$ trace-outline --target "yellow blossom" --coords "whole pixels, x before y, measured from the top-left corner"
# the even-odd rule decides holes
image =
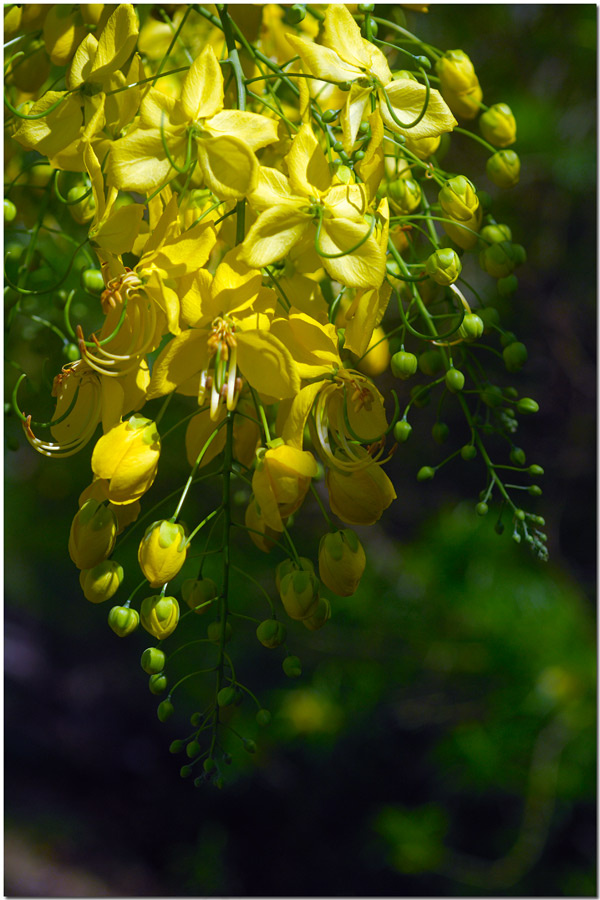
[[[92,455],[92,469],[96,477],[109,480],[106,486],[107,499],[116,504],[126,504],[136,502],[149,488],[155,479],[160,453],[160,438],[155,424],[152,420],[139,416],[133,415],[126,421],[115,426],[98,440]]]
[[[300,507],[309,488],[311,480],[317,473],[316,461],[311,453],[286,445],[281,441],[277,446],[261,451],[257,454],[257,466],[252,479],[252,489],[266,526],[277,532],[283,531],[283,519],[288,517]]]

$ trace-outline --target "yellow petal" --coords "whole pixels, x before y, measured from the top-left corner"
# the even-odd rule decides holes
[[[362,87],[357,83],[353,83],[341,117],[341,121],[343,137],[343,146],[346,153],[350,153],[355,142],[360,124],[364,117],[368,102],[373,89],[370,87]]]
[[[211,45],[207,44],[201,54],[194,61],[187,74],[183,83],[181,95],[181,104],[184,112],[190,121],[195,121],[213,116],[223,108],[223,77],[219,63]]]
[[[333,80],[339,82],[351,81],[363,75],[361,68],[346,62],[333,50],[289,33],[285,37],[300,57],[305,72],[312,74],[321,79]]]
[[[331,184],[331,175],[326,157],[309,125],[303,125],[293,140],[292,146],[286,158],[290,180],[290,184],[293,191],[301,195],[317,197],[328,190]]]
[[[431,89],[426,113],[419,123],[408,129],[403,126],[414,121],[421,112],[425,103],[426,89],[424,85],[410,79],[400,78],[392,82],[384,89],[394,113],[401,125],[395,123],[383,96],[380,105],[380,112],[386,126],[393,132],[410,134],[411,138],[432,137],[452,130],[458,124],[438,90]]]
[[[283,258],[300,239],[306,228],[310,225],[311,219],[296,203],[283,204],[263,212],[252,226],[243,244],[243,253],[242,258],[249,266],[257,268],[264,266]]]
[[[183,332],[168,343],[155,362],[147,395],[149,400],[170,393],[205,369],[208,363],[207,331],[199,329],[192,329]]]
[[[314,402],[318,394],[328,382],[318,381],[303,387],[294,398],[282,426],[278,419],[278,431],[286,443],[301,449],[303,444],[304,429]]]
[[[77,139],[80,134],[80,129],[83,124],[83,111],[79,95],[73,94],[66,97],[57,108],[42,118],[29,120],[22,120],[13,135],[16,141],[28,150],[34,149],[43,155],[50,157],[54,155]],[[33,104],[28,114],[32,115],[43,113],[60,98],[64,96],[64,92],[47,91],[41,99]]]
[[[180,327],[191,326],[200,326],[209,318],[205,311],[211,299],[210,290],[212,275],[204,268],[197,271],[180,281],[181,296]]]
[[[74,90],[89,78],[93,63],[98,47],[98,42],[94,35],[89,33],[80,44],[75,53],[65,79],[67,90]]]
[[[332,186],[323,199],[325,206],[332,212],[335,217],[362,220],[367,210],[367,197],[364,185],[360,184],[351,184],[345,185],[341,184]]]
[[[208,222],[201,222],[178,237],[166,242],[156,254],[154,261],[157,266],[168,271],[170,276],[175,278],[183,275],[190,271],[196,270],[205,265],[216,243],[217,237],[214,227]]]
[[[272,322],[270,333],[279,338],[290,352],[295,362],[301,379],[313,378],[325,374],[342,365],[338,351],[337,331],[333,324],[322,325],[307,315],[291,308],[287,319],[277,319]]]
[[[379,287],[385,275],[385,256],[373,234],[367,239],[361,242],[369,230],[368,222],[359,222],[341,218],[324,218],[320,236],[320,247],[323,252],[330,254],[345,252],[343,255],[332,258],[323,257],[323,265],[331,276],[342,283],[352,287]]]
[[[133,6],[129,4],[120,4],[111,15],[102,31],[98,44],[98,48],[89,78],[93,83],[101,83],[126,62],[136,46],[138,34],[138,23],[136,14]]]
[[[258,175],[258,163],[252,151],[241,141],[231,135],[224,135],[219,137],[196,139],[199,164],[207,187],[220,198],[242,199],[256,187]]]
[[[107,217],[94,229],[90,229],[90,238],[91,242],[119,256],[125,252],[130,252],[137,237],[144,212],[144,205],[134,203],[117,209],[113,208]]]
[[[282,202],[291,200],[294,196],[287,177],[276,169],[260,165],[256,187],[249,196],[249,201],[253,209],[260,211],[269,209]]]
[[[364,41],[361,35],[359,27],[351,14],[342,3],[329,5],[325,14],[323,40],[324,45],[335,51],[346,62],[359,68],[365,68],[369,65],[370,57],[364,45]]]
[[[131,190],[143,193],[150,193],[176,174],[165,154],[159,129],[137,129],[113,143],[108,163],[107,174],[108,182],[122,190]],[[177,141],[169,142],[170,155],[182,166],[185,158],[186,137],[179,137]]]
[[[240,244],[228,252],[220,263],[216,270],[211,289],[211,300],[206,306],[206,314],[213,317],[220,315],[234,315],[252,306],[262,288],[262,275],[254,268],[250,268],[241,259],[242,249]]]
[[[223,420],[227,411],[224,405],[219,410],[216,420],[211,419],[210,409],[203,410],[191,419],[186,430],[185,442],[187,459],[190,466],[194,466],[199,455],[207,441],[215,430],[216,426]],[[225,445],[226,437],[226,429],[222,428],[211,442],[202,458],[201,467],[206,465],[222,451]]]
[[[285,346],[275,337],[268,332],[254,331],[244,331],[237,336],[238,350],[238,367],[250,385],[266,398],[281,399],[294,396],[300,390],[300,379],[291,355]]]
[[[203,123],[203,128],[214,136],[229,135],[236,137],[254,151],[264,147],[278,140],[277,121],[255,113],[236,110],[223,110]]]

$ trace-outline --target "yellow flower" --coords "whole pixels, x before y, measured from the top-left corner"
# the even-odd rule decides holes
[[[319,45],[300,36],[287,35],[287,39],[301,59],[305,72],[322,79],[351,85],[341,119],[344,149],[349,153],[355,141],[361,121],[371,112],[371,98],[375,99],[384,123],[390,131],[405,135],[410,134],[413,139],[432,137],[452,130],[456,121],[437,90],[431,88],[425,112],[421,116],[427,96],[426,87],[413,79],[402,77],[394,80],[384,54],[370,42],[363,38],[354,18],[343,4],[330,4],[327,9],[324,21],[323,43]]]
[[[224,109],[224,85],[222,71],[212,46],[208,43],[190,68],[183,82],[180,97],[175,100],[153,87],[142,101],[140,126],[112,144],[108,171],[111,182],[121,189],[149,192],[190,166],[195,158],[204,183],[217,197],[240,199],[248,194],[256,184],[258,163],[253,152],[277,140],[277,124],[274,120],[252,112]]]
[[[148,580],[152,587],[160,587],[175,577],[185,562],[188,549],[183,526],[166,520],[161,520],[150,525],[147,529],[138,549],[138,560],[144,576]]]
[[[482,114],[479,120],[479,124],[481,132],[484,138],[493,145],[504,149],[516,141],[516,121],[509,106],[504,103],[499,103],[492,106]]]
[[[284,258],[303,238],[311,236],[323,266],[331,277],[349,286],[362,287],[379,287],[385,275],[385,254],[376,232],[377,219],[368,209],[370,195],[364,184],[342,184],[333,180],[326,157],[309,125],[303,125],[296,135],[286,159],[289,179],[276,169],[261,166],[257,188],[249,196],[250,204],[260,215],[249,231],[243,244],[243,259],[249,266],[259,268]],[[380,228],[385,228],[385,214],[379,216]]]
[[[155,424],[152,420],[139,416],[133,415],[126,421],[115,426],[98,440],[92,455],[92,469],[96,477],[109,480],[106,489],[108,499],[114,504],[126,504],[136,502],[149,488],[155,479],[160,452],[160,438]]]
[[[72,522],[69,539],[69,553],[76,566],[81,569],[91,569],[109,556],[114,548],[116,539],[117,530],[116,519],[111,509],[96,500],[90,499],[79,509]]]
[[[277,532],[283,531],[283,519],[289,516],[300,507],[309,488],[311,480],[317,473],[317,464],[312,454],[286,445],[281,440],[277,446],[257,452],[257,467],[252,478],[252,489],[266,526]]]
[[[225,398],[228,410],[235,408],[244,380],[270,402],[296,395],[300,385],[300,379],[291,354],[281,341],[267,330],[276,298],[271,290],[263,287],[261,274],[250,269],[241,261],[240,246],[228,253],[220,264],[208,289],[198,294],[194,319],[199,325],[183,332],[168,343],[155,362],[147,399],[162,396],[175,390],[187,395],[196,395],[201,406],[210,391],[211,419],[218,420],[221,402]]]
[[[164,640],[176,629],[179,619],[179,606],[177,600],[173,597],[154,596],[145,598],[141,607],[140,618],[143,628],[159,640]]]
[[[289,617],[295,620],[304,620],[315,613],[319,604],[318,585],[318,580],[312,572],[304,570],[297,570],[287,574],[282,578],[279,590],[283,606]]]
[[[86,599],[95,604],[103,602],[113,596],[123,580],[124,574],[122,566],[114,560],[105,560],[92,568],[80,571],[80,583]]]

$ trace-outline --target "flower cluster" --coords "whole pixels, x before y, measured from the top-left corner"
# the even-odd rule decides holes
[[[16,383],[13,403],[30,444],[47,456],[73,455],[94,438],[90,483],[82,492],[68,542],[85,597],[94,604],[108,601],[131,579],[129,597],[108,613],[109,626],[121,638],[141,627],[161,645],[145,649],[141,661],[153,694],[168,692],[157,709],[161,721],[173,713],[171,678],[183,658],[164,654],[162,641],[197,633],[204,615],[205,666],[215,688],[195,722],[182,774],[218,779],[228,708],[246,694],[259,703],[258,722],[265,725],[269,714],[237,677],[227,646],[235,617],[253,618],[229,596],[234,535],[243,531],[259,550],[277,557],[274,583],[280,598],[255,628],[261,645],[283,649],[285,674],[299,675],[301,662],[287,650],[286,618],[314,631],[327,624],[337,597],[355,593],[367,560],[354,526],[374,525],[397,496],[385,466],[411,432],[408,416],[436,390],[461,404],[471,439],[437,466],[422,466],[416,477],[424,482],[454,456],[482,459],[487,480],[476,510],[483,515],[494,492],[512,522],[513,534],[544,554],[543,520],[516,505],[482,441],[496,432],[509,441],[512,467],[538,475],[512,440],[518,415],[536,411],[535,401],[491,383],[476,353],[482,334],[500,340],[506,370],[516,373],[526,361],[526,348],[501,326],[497,306],[484,303],[464,274],[480,269],[497,281],[497,295],[508,299],[518,287],[514,271],[526,254],[491,212],[492,198],[464,175],[442,168],[450,139],[477,141],[491,186],[512,188],[519,180],[515,119],[505,102],[486,107],[472,63],[462,49],[442,53],[411,34],[398,19],[380,19],[373,5],[168,7],[95,5],[7,6],[4,30],[12,56],[7,61],[8,171],[15,194],[30,185],[42,209],[28,244],[18,242],[5,267],[14,310],[40,318],[34,299],[58,298],[61,328],[48,312],[42,321],[63,339],[68,360],[54,382],[55,412],[44,426],[20,410]],[[66,276],[34,282],[31,263],[43,233],[57,228],[79,235]],[[178,439],[191,471],[170,511],[171,494],[140,515],[146,493],[163,477],[162,446]],[[309,493],[321,507],[327,529],[318,546],[318,575],[312,560],[299,555],[290,528]],[[221,483],[221,500],[191,524],[190,492],[206,479]],[[120,544],[141,525],[137,574],[118,562]],[[243,516],[234,516],[234,483],[247,490]],[[62,291],[71,268],[80,270],[82,290]],[[94,323],[72,325],[80,294],[89,299],[81,317]],[[7,196],[4,221],[19,223],[17,205]],[[432,380],[411,390],[403,384],[419,372]],[[433,438],[441,444],[448,428],[437,420]],[[478,117],[480,135],[458,126]],[[33,180],[43,164],[47,181]],[[174,426],[162,426],[176,410]]]

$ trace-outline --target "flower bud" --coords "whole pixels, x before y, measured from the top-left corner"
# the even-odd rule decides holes
[[[447,50],[437,61],[435,65],[435,70],[440,80],[442,92],[451,91],[457,93],[464,93],[479,83],[471,60],[463,50]]]
[[[150,692],[156,695],[163,693],[166,690],[168,683],[167,677],[162,673],[158,673],[152,674],[149,680],[149,688]]]
[[[377,326],[374,330],[366,350],[358,362],[357,367],[360,372],[372,378],[375,378],[387,370],[390,360],[389,343],[382,326]]]
[[[317,630],[324,626],[331,616],[331,607],[330,602],[326,597],[321,597],[314,613],[302,620],[304,626],[310,630],[313,631]]]
[[[515,119],[509,106],[503,103],[493,105],[481,115],[479,122],[479,127],[484,138],[490,143],[501,148],[505,148],[516,141],[516,124]]]
[[[472,444],[466,444],[461,449],[461,458],[466,461],[469,461],[473,459],[477,456],[477,451],[476,447]]]
[[[393,434],[395,440],[399,443],[404,443],[409,437],[412,430],[412,426],[405,420],[399,420],[394,427]]]
[[[113,632],[120,637],[124,637],[135,631],[139,623],[139,616],[136,610],[128,607],[115,606],[110,610],[108,618],[108,623]]]
[[[470,250],[478,243],[479,237],[478,233],[481,226],[483,212],[480,204],[472,215],[467,219],[461,221],[455,220],[442,222],[442,227],[451,240],[460,247],[465,250]]]
[[[314,456],[308,451],[303,451],[282,442],[279,445],[265,450],[261,448],[257,454],[257,464],[252,480],[252,488],[262,516],[267,526],[278,532],[283,531],[283,519],[288,517],[300,507],[309,488],[311,480],[317,473],[317,465]]]
[[[467,120],[474,119],[479,113],[483,96],[482,90],[478,81],[475,85],[465,92],[459,93],[448,90],[444,91],[443,96],[451,111],[456,115]]]
[[[531,414],[535,413],[539,411],[539,407],[538,403],[534,400],[530,398],[523,398],[517,402],[517,411],[521,414]]]
[[[301,675],[302,671],[300,659],[296,656],[289,655],[283,660],[282,667],[285,674],[289,677],[298,677]]]
[[[80,582],[85,598],[89,601],[96,604],[109,599],[114,595],[123,580],[124,574],[123,568],[118,562],[111,560],[105,560],[91,569],[81,570],[80,575]]]
[[[481,229],[480,236],[486,243],[500,243],[504,241],[511,241],[512,237],[512,233],[510,228],[508,225],[500,224],[494,224],[492,225],[487,225]]]
[[[465,382],[465,377],[462,372],[454,368],[450,368],[446,373],[445,378],[445,382],[446,386],[451,393],[455,393],[459,392],[463,389]]]
[[[174,597],[152,596],[144,599],[141,608],[141,623],[143,628],[159,640],[167,638],[175,629],[178,623],[180,614],[178,602]]]
[[[263,727],[267,726],[271,721],[272,716],[269,710],[262,708],[257,711],[255,718],[257,724]]]
[[[523,449],[518,447],[514,447],[510,453],[510,458],[512,462],[516,465],[524,465],[526,461],[526,455]]]
[[[460,221],[468,221],[479,206],[479,202],[474,185],[464,176],[460,175],[448,180],[438,195],[438,199],[445,213],[450,216]]]
[[[290,573],[282,578],[280,588],[280,596],[285,610],[289,617],[295,620],[301,620],[311,615],[316,609],[319,601],[318,592],[318,580],[311,572],[299,570]]]
[[[482,268],[491,276],[495,278],[500,278],[511,274],[515,267],[516,263],[509,241],[502,241],[502,242],[489,245],[482,250],[479,255],[479,262]]]
[[[350,596],[355,593],[365,569],[366,557],[364,550],[355,532],[349,528],[324,535],[321,539],[319,547],[319,573],[322,583],[339,596]]]
[[[181,587],[182,598],[189,608],[195,611],[199,616],[208,610],[212,602],[218,595],[218,591],[217,586],[213,580],[209,578],[204,578],[200,579],[188,579],[184,581]]]
[[[490,156],[486,164],[486,173],[491,182],[501,188],[510,188],[515,186],[519,182],[520,170],[520,160],[517,154],[512,150],[501,150]]]
[[[459,334],[462,339],[469,342],[477,339],[482,336],[484,329],[484,323],[478,315],[474,314],[466,314],[459,329]]]
[[[12,222],[16,217],[17,213],[17,209],[14,203],[8,199],[6,197],[3,202],[3,206],[4,222]]]
[[[157,674],[163,671],[165,663],[165,655],[163,651],[156,647],[146,648],[141,657],[141,667],[148,675]]]
[[[502,354],[507,371],[512,372],[516,372],[520,370],[526,362],[528,357],[526,346],[520,342],[513,342],[503,349]]]
[[[421,188],[417,181],[411,178],[405,178],[401,177],[388,183],[387,188],[387,194],[397,208],[400,213],[407,215],[414,211],[419,205],[421,201]]]
[[[449,428],[445,423],[441,422],[436,422],[432,428],[432,436],[435,442],[441,445],[447,440],[449,433]]]
[[[299,567],[295,560],[288,558],[279,563],[276,569],[275,576],[276,585],[278,592],[280,589],[282,580],[286,575],[299,570],[307,571],[314,574],[314,564],[309,558],[299,557],[298,560],[300,564]]]
[[[209,641],[216,644],[220,644],[222,631],[222,621],[217,621],[209,624],[207,631],[207,637]],[[227,621],[225,624],[224,643],[226,643],[231,639],[233,631],[231,624]]]
[[[95,499],[90,499],[83,504],[74,518],[71,527],[68,546],[70,557],[78,568],[87,570],[92,569],[111,554],[116,542],[117,526],[116,519],[111,509]]]
[[[489,509],[488,505],[485,501],[480,501],[476,506],[476,511],[479,516],[484,516],[488,513]]]
[[[367,525],[375,523],[397,496],[392,483],[381,467],[376,462],[348,473],[332,468],[327,471],[326,482],[329,494],[329,500],[332,511],[344,522],[351,525]]]
[[[236,693],[235,688],[230,685],[223,688],[218,692],[217,697],[217,702],[219,707],[224,707],[228,706],[232,704],[236,698]]]
[[[159,705],[157,709],[157,716],[161,722],[166,722],[173,714],[174,708],[171,702],[167,699],[162,701]]]
[[[544,475],[544,468],[536,464],[531,464],[528,469],[528,474],[532,477],[539,477]]]
[[[399,351],[392,356],[390,364],[391,370],[394,377],[399,378],[403,380],[407,379],[416,373],[418,365],[418,361],[415,354],[404,351]]]
[[[417,480],[420,482],[431,480],[435,477],[435,471],[432,467],[428,466],[424,466],[419,469],[417,476]]]
[[[412,138],[407,133],[406,138],[406,149],[422,160],[426,160],[438,150],[441,140],[441,136],[437,135],[432,137]]]
[[[460,274],[462,269],[462,265],[457,253],[452,248],[443,248],[437,250],[429,256],[425,263],[425,273],[440,285],[446,286],[456,281]]]
[[[185,561],[188,548],[185,541],[185,533],[182,525],[163,520],[154,523],[148,527],[138,549],[138,561],[145,577],[152,587],[159,587],[171,580],[177,575]]]
[[[68,206],[69,211],[74,221],[80,224],[84,224],[89,221],[94,217],[96,206],[93,194],[85,185],[79,184],[71,188],[67,194]],[[101,292],[104,288],[104,283],[102,279],[102,285]]]
[[[92,470],[97,477],[108,480],[107,497],[113,504],[132,503],[144,494],[154,482],[160,453],[160,439],[156,425],[152,420],[133,414],[128,420],[115,426],[99,439],[92,454]]]
[[[273,649],[285,642],[287,632],[285,626],[280,622],[274,619],[267,619],[260,623],[256,630],[256,635],[260,643],[269,649]]]

